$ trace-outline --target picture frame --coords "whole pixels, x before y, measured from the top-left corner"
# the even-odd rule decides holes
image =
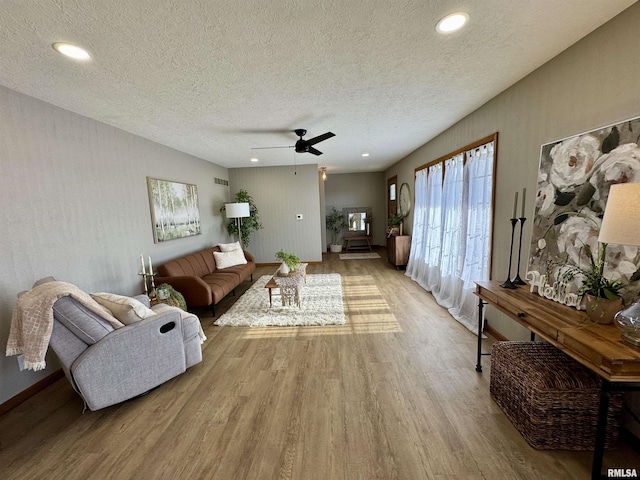
[[[630,119],[542,145],[541,150],[527,276],[532,291],[537,287],[539,294],[564,304],[579,307],[577,293],[582,283],[580,278],[573,278],[568,281],[562,275],[562,269],[569,265],[585,268],[599,251],[598,236],[611,184],[640,182],[640,116]],[[607,278],[621,281],[625,286],[624,298],[628,301],[640,293],[640,282],[630,282],[637,273],[640,260],[640,247],[609,244],[606,250],[604,273]]]
[[[193,236],[201,234],[201,229],[197,185],[146,177],[150,205],[153,235],[155,243],[181,238]]]

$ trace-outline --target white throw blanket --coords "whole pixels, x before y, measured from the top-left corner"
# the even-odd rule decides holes
[[[44,369],[46,365],[45,358],[53,326],[53,305],[59,298],[70,296],[90,310],[111,323],[116,328],[124,327],[106,308],[101,306],[86,293],[74,285],[65,282],[53,281],[42,284],[19,296],[13,311],[9,336],[6,349],[6,356],[24,354],[24,368],[36,371]]]

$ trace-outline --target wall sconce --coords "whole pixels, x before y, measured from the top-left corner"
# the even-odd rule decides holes
[[[322,176],[322,180],[325,181],[327,180],[326,167],[321,167]]]

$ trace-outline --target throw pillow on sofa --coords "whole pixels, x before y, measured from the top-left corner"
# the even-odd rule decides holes
[[[234,242],[232,243],[222,244],[218,244],[218,246],[221,252],[229,252],[237,250],[242,250],[242,247],[241,247],[239,242]]]
[[[222,269],[227,268],[238,265],[247,264],[247,261],[242,250],[234,250],[229,252],[213,252],[214,259],[216,264],[216,269]]]
[[[117,318],[123,325],[128,325],[142,320],[156,314],[154,312],[139,301],[133,298],[109,293],[100,292],[91,294],[91,296],[96,302],[110,310],[113,316]]]

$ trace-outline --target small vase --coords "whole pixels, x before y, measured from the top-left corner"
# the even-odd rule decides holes
[[[283,262],[280,267],[279,271],[280,275],[284,276],[288,275],[290,271],[289,266],[285,263]]]
[[[609,324],[613,323],[616,313],[624,308],[622,298],[611,300],[597,297],[587,294],[585,297],[585,308],[588,318],[595,323],[602,324]]]

